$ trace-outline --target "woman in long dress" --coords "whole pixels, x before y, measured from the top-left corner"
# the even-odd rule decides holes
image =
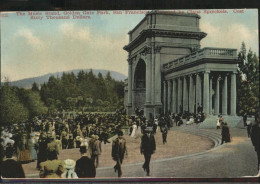
[[[136,130],[137,132],[137,126],[135,122],[133,124],[133,128],[132,132],[131,137],[136,137],[136,132],[137,134]]]
[[[23,162],[28,162],[32,160],[31,157],[30,150],[29,152],[28,146],[27,135],[25,132],[23,135],[22,133],[21,141],[19,145],[19,149],[20,151],[18,157],[18,161]]]
[[[35,133],[31,133],[30,136],[31,136],[29,140],[28,141],[28,146],[31,156],[31,157],[33,161],[37,160],[37,153],[35,147],[35,146],[37,142],[36,138],[35,137]]]

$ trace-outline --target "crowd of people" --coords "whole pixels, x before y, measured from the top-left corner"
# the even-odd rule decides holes
[[[113,170],[118,173],[118,177],[122,177],[122,171],[121,166],[125,157],[128,156],[127,143],[123,132],[127,132],[130,137],[136,138],[138,128],[140,128],[142,135],[140,149],[140,153],[144,155],[145,161],[142,166],[148,177],[150,174],[150,162],[152,154],[156,151],[156,144],[154,136],[156,132],[161,131],[163,144],[167,143],[167,138],[168,130],[174,126],[190,125],[190,124],[203,122],[205,118],[204,112],[200,111],[197,114],[186,112],[175,114],[170,112],[155,118],[150,114],[149,118],[145,118],[142,112],[138,111],[137,115],[133,116],[127,116],[124,110],[118,110],[114,114],[79,114],[75,116],[58,114],[55,118],[47,117],[38,117],[16,125],[1,127],[1,146],[0,148],[1,176],[5,178],[24,178],[25,176],[21,164],[36,161],[40,178],[90,178],[96,176],[96,169],[99,165],[99,157],[102,152],[102,144],[112,143],[112,151],[111,155],[116,164]],[[62,161],[57,159],[61,149],[70,149],[78,147],[82,157],[76,161],[69,159]],[[221,128],[222,140],[222,144],[231,141],[230,130],[222,116],[217,117],[217,129]],[[259,137],[259,131],[258,135],[255,133],[251,133],[252,142],[256,149],[258,156],[259,163],[259,141],[253,141],[257,139],[252,137]],[[112,141],[108,138],[116,135],[118,136]],[[10,169],[5,168],[15,168],[16,172]]]

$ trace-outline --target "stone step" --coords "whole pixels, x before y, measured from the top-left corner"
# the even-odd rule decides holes
[[[198,129],[186,128],[186,127],[181,130],[182,131],[188,133],[189,133],[200,136],[206,137],[213,141],[214,143],[214,147],[216,147],[220,145],[221,143],[221,135],[215,132],[202,130]]]

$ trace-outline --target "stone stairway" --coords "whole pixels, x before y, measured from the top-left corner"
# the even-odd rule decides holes
[[[180,127],[178,127],[179,130],[183,132],[195,135],[206,137],[210,139],[213,143],[214,146],[212,147],[216,147],[220,145],[221,145],[221,130],[208,130],[199,128],[200,125],[192,124],[194,125],[184,125]]]

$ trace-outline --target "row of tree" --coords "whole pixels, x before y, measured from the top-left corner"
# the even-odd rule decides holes
[[[39,91],[42,100],[47,106],[51,112],[57,110],[61,111],[62,110],[70,111],[74,109],[84,111],[84,110],[91,111],[115,111],[116,108],[123,108],[124,88],[124,83],[121,81],[117,81],[112,78],[109,71],[104,78],[100,72],[98,76],[94,75],[92,70],[89,72],[80,71],[76,76],[73,72],[69,73],[64,73],[60,78],[52,76],[49,78],[48,82],[43,84],[40,89],[38,87],[36,83],[33,84],[32,89],[34,91]]]

